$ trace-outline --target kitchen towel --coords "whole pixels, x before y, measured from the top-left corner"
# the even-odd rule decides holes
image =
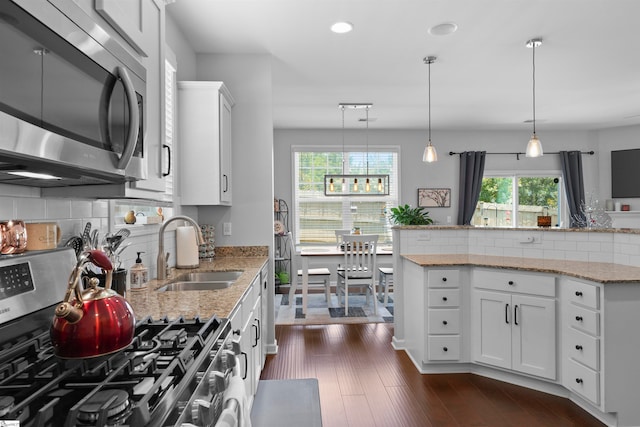
[[[182,226],[176,228],[176,268],[193,268],[199,266],[198,246],[196,238],[195,229],[191,226]]]

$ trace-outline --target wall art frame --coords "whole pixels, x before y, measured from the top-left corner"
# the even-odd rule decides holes
[[[430,208],[435,207],[451,207],[451,188],[418,188],[418,207],[426,207]]]

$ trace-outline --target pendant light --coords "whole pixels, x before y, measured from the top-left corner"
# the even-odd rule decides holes
[[[423,59],[424,63],[428,65],[428,143],[424,150],[423,157],[423,162],[430,163],[438,161],[437,152],[431,141],[431,65],[438,58],[434,56],[428,56]]]
[[[541,143],[536,134],[536,118],[535,95],[535,49],[542,45],[542,38],[534,38],[526,42],[526,47],[532,49],[532,66],[533,74],[532,72],[533,102],[533,133],[527,145],[526,152],[526,157],[539,157],[543,156],[543,149]]]
[[[369,103],[362,103],[348,104],[342,103],[338,105],[342,112],[342,174],[324,175],[324,196],[383,196],[389,194],[389,175],[377,174],[369,174],[368,132],[369,124],[369,110],[373,105]],[[345,110],[347,108],[356,110],[365,109],[366,115],[366,146],[365,150],[366,174],[345,174]],[[336,185],[338,181],[342,181],[340,188]]]

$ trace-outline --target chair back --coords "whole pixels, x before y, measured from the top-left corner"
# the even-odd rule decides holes
[[[349,278],[369,278],[374,276],[376,264],[376,248],[378,239],[378,235],[350,235],[343,235],[344,245],[344,264],[341,266],[345,271]]]
[[[344,241],[343,238],[344,235],[348,235],[352,233],[350,229],[337,229],[339,230],[335,230],[336,242],[339,250]]]

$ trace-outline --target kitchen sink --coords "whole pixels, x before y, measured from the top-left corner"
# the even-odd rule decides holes
[[[214,272],[197,272],[185,273],[178,276],[167,284],[157,289],[158,292],[173,291],[198,291],[224,289],[229,288],[244,271],[216,271]]]
[[[170,283],[157,289],[158,292],[173,291],[203,291],[223,289],[229,288],[235,281],[181,281],[177,282]]]
[[[236,280],[242,275],[243,271],[211,271],[209,272],[197,272],[185,273],[178,276],[173,280],[169,283],[180,282],[207,282],[228,281],[232,282]]]

